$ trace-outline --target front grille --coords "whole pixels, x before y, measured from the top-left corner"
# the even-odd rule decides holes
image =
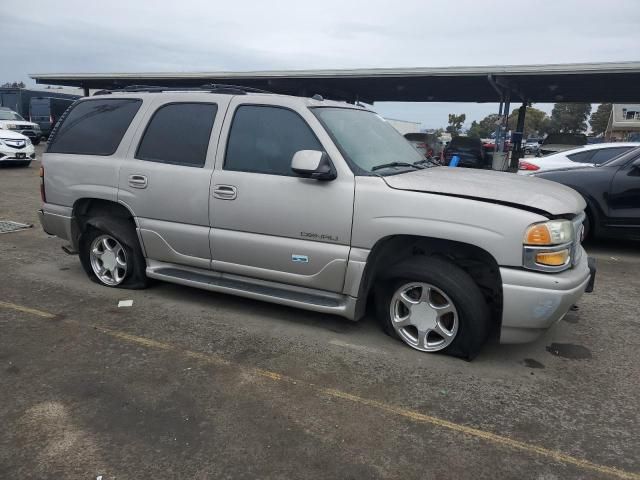
[[[34,130],[35,127],[28,125],[24,126],[19,126],[19,130],[20,129],[24,131],[26,130],[30,131]]]

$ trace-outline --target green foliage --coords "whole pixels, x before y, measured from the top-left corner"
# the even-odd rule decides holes
[[[531,107],[526,107],[525,121],[524,125],[523,138],[536,137],[536,136],[540,137],[549,132],[550,120],[548,116],[544,111]],[[508,119],[508,128],[514,131],[516,130],[518,117],[519,113],[519,109],[514,109]]]
[[[471,137],[482,138],[489,138],[496,129],[501,117],[497,114],[490,114],[484,118],[479,122],[473,121],[470,128],[466,134]]]
[[[5,88],[25,88],[25,86],[24,82],[20,81],[21,82],[7,82],[1,85],[0,87]]]
[[[454,137],[459,135],[461,131],[463,123],[466,119],[466,114],[463,113],[459,115],[451,114],[448,115],[448,125],[446,128],[446,132],[450,133]]]
[[[550,125],[550,131],[562,133],[584,133],[587,129],[587,119],[591,111],[591,104],[587,103],[556,103],[552,111]]]
[[[612,109],[612,103],[604,103],[599,105],[596,111],[591,115],[590,120],[590,124],[594,135],[598,135],[602,134],[606,131],[611,113]]]

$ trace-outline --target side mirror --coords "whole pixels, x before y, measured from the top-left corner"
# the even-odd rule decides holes
[[[333,180],[337,176],[329,160],[328,155],[324,152],[312,150],[300,150],[295,153],[291,162],[291,168],[294,173],[301,177],[319,180]]]

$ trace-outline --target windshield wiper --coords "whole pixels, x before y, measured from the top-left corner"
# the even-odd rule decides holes
[[[382,164],[372,167],[371,171],[374,171],[386,168],[395,167],[409,167],[417,169],[423,169],[426,167],[412,163],[404,162],[389,162],[391,163]]]

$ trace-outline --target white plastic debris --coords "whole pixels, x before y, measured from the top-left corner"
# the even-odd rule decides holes
[[[120,300],[118,304],[118,308],[125,307],[132,307],[133,303],[133,300]]]

